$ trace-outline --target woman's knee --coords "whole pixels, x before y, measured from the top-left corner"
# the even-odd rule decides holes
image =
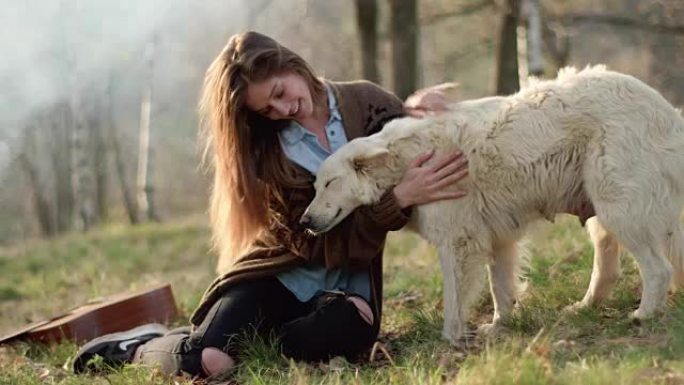
[[[356,307],[358,312],[362,319],[370,325],[373,325],[374,319],[373,312],[370,306],[370,304],[361,297],[357,296],[350,296],[345,299],[350,302]]]
[[[234,359],[229,355],[220,349],[213,347],[207,347],[202,350],[201,355],[201,363],[202,369],[207,376],[212,376],[224,372],[233,368],[235,364]]]
[[[344,295],[331,294],[321,300],[322,305],[308,315],[294,320],[284,325],[281,335],[281,341],[284,353],[289,357],[311,361],[316,361],[337,355],[352,356],[371,345],[377,334],[377,327],[374,323],[374,316],[370,305],[360,297]]]

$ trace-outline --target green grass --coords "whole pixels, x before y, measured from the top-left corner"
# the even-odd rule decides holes
[[[495,339],[475,341],[465,353],[454,349],[440,338],[442,317],[441,278],[435,251],[412,234],[402,232],[390,235],[385,258],[385,292],[382,343],[390,357],[379,350],[373,358],[351,362],[340,360],[315,365],[293,362],[282,357],[276,343],[248,335],[242,341],[245,358],[230,376],[240,384],[375,384],[382,383],[429,384],[684,384],[684,295],[672,295],[667,313],[637,325],[626,318],[638,303],[640,282],[636,266],[629,255],[622,258],[622,276],[611,299],[603,306],[568,315],[560,310],[581,298],[588,283],[592,262],[592,248],[575,218],[563,217],[555,225],[542,227],[531,233],[529,245],[531,260],[527,275],[529,284],[518,309],[506,322],[507,331]],[[90,298],[143,287],[153,282],[170,281],[183,314],[175,323],[182,324],[212,278],[215,261],[207,252],[209,233],[201,218],[180,222],[129,227],[107,227],[85,235],[75,234],[52,240],[36,241],[0,250],[0,333],[5,333],[25,323],[58,313]],[[162,384],[173,383],[190,384],[190,380],[166,378],[153,369],[135,366],[128,366],[105,376],[74,376],[67,370],[77,348],[74,344],[40,345],[24,343],[0,347],[0,384]],[[493,308],[487,294],[483,296],[472,316],[471,328],[490,319]]]

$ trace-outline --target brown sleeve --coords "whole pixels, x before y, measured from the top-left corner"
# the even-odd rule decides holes
[[[348,217],[322,236],[324,237],[326,266],[330,268],[335,267],[363,268],[369,265],[373,259],[379,255],[383,248],[387,232],[401,229],[409,220],[408,213],[400,209],[391,190],[384,194],[378,202],[372,205],[359,207]]]
[[[358,101],[360,105],[360,110],[367,114],[364,121],[364,131],[367,135],[371,135],[380,131],[385,124],[391,120],[397,118],[404,116],[403,103],[397,96],[377,85],[371,82],[363,82],[364,91]]]
[[[371,220],[380,228],[386,231],[393,231],[398,230],[408,223],[410,213],[410,209],[406,209],[402,210],[397,201],[392,189],[385,192],[378,202],[372,205],[360,207],[358,210],[365,217]]]

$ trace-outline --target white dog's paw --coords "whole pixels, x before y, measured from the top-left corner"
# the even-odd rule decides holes
[[[474,331],[470,331],[466,328],[462,328],[448,329],[444,328],[442,332],[442,337],[452,345],[452,346],[460,349],[467,348],[472,345],[477,335]]]
[[[447,330],[443,330],[442,333],[442,338],[450,343],[452,346],[457,347],[461,338],[461,334],[459,333],[455,333],[451,331]]]
[[[562,312],[568,314],[573,314],[583,309],[589,308],[590,306],[589,304],[583,301],[578,301],[573,304],[569,305],[564,308],[563,308]]]
[[[463,323],[456,320],[449,322],[446,319],[443,325],[441,334],[443,338],[448,341],[453,345],[460,340],[467,331],[467,327],[465,327]]]
[[[629,314],[629,319],[635,322],[639,322],[645,319],[649,318],[653,316],[653,313],[649,314],[648,314],[644,311],[642,309],[638,309]]]
[[[449,342],[451,346],[458,350],[466,351],[475,346],[477,335],[474,331],[467,331],[457,338],[451,337],[446,337],[443,332],[443,337]]]

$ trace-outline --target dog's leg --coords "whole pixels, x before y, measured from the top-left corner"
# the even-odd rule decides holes
[[[522,285],[520,281],[520,273],[518,250],[518,246],[516,242],[509,242],[498,247],[494,250],[493,257],[493,263],[487,266],[490,284],[490,291],[493,299],[494,307],[494,312],[492,323],[482,325],[478,328],[478,332],[484,334],[490,334],[494,333],[504,317],[508,316],[512,310],[519,293],[522,291]]]
[[[468,320],[469,310],[475,299],[481,294],[484,284],[484,272],[485,260],[487,253],[478,248],[474,242],[469,241],[470,237],[456,237],[454,241],[438,248],[443,274],[443,284],[444,323],[442,335],[455,346],[460,346],[464,343],[463,338],[467,331],[466,324]]]
[[[680,288],[684,287],[684,234],[679,223],[674,223],[672,232],[667,242],[667,252],[673,267],[673,279],[671,285],[671,290],[674,291]]]
[[[661,224],[671,222],[666,220],[666,215],[662,215],[656,220],[647,218],[636,221],[631,217],[626,217],[621,213],[630,212],[622,207],[618,208],[595,204],[599,220],[620,242],[628,250],[633,254],[638,264],[642,281],[642,293],[640,307],[632,313],[631,318],[642,319],[650,317],[664,305],[673,274],[673,269],[672,265],[665,255],[665,227]],[[650,215],[657,215],[657,212],[649,212]],[[650,224],[646,227],[639,224]]]
[[[582,300],[568,307],[567,310],[575,310],[596,305],[606,299],[610,294],[620,274],[619,249],[618,243],[614,236],[606,229],[602,225],[597,217],[592,217],[587,222],[587,229],[594,248],[593,268],[589,286],[585,295]]]
[[[638,263],[643,284],[641,301],[638,309],[632,313],[632,317],[638,319],[650,318],[655,312],[665,305],[666,297],[673,273],[671,264],[658,248],[643,246],[631,245],[632,247],[627,246],[634,255]]]
[[[449,341],[454,345],[458,345],[461,338],[465,331],[465,322],[464,300],[460,283],[463,279],[460,259],[462,256],[455,253],[450,246],[441,246],[438,251],[443,277],[443,295],[444,321],[442,333],[442,337]]]

